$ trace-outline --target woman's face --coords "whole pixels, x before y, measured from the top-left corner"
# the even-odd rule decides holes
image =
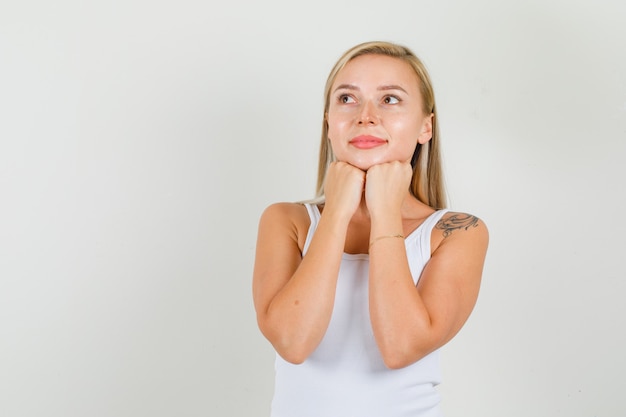
[[[365,171],[374,165],[394,161],[410,162],[417,143],[426,143],[432,136],[432,115],[424,115],[418,77],[410,65],[400,59],[381,55],[363,55],[352,60],[338,73],[330,91],[330,103],[327,116],[328,134],[334,154],[339,161],[344,161]]]

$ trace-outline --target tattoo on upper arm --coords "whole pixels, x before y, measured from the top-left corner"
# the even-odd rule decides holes
[[[472,227],[478,227],[478,218],[472,215],[463,213],[456,213],[448,217],[439,220],[435,227],[440,230],[443,230],[443,234],[444,238],[449,237],[453,231],[461,229],[467,230]]]

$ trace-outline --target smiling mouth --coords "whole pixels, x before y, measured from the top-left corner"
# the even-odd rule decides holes
[[[385,144],[388,142],[385,140],[377,137],[371,136],[367,136],[358,136],[350,140],[349,144],[357,148],[362,149],[368,149],[380,146]]]

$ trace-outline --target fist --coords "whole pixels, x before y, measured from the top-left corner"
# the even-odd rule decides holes
[[[412,175],[412,168],[409,162],[392,161],[387,163],[372,166],[367,172],[366,178],[365,197],[368,209],[373,214],[399,210],[408,193]]]
[[[363,193],[365,181],[365,172],[347,163],[338,161],[331,163],[327,172],[324,187],[326,200],[325,205],[325,210],[335,211],[344,215],[351,217],[359,206]]]

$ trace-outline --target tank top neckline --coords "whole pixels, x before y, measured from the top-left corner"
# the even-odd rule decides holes
[[[419,235],[422,229],[428,226],[430,232],[436,223],[449,209],[440,209],[435,211],[425,218],[423,222],[412,231],[404,238],[405,246],[416,239]],[[309,246],[321,216],[321,213],[317,204],[311,203],[305,203],[311,221],[302,253],[305,254]],[[352,260],[365,259],[365,260],[369,259],[369,253],[351,253],[343,252],[342,257],[344,259]]]

